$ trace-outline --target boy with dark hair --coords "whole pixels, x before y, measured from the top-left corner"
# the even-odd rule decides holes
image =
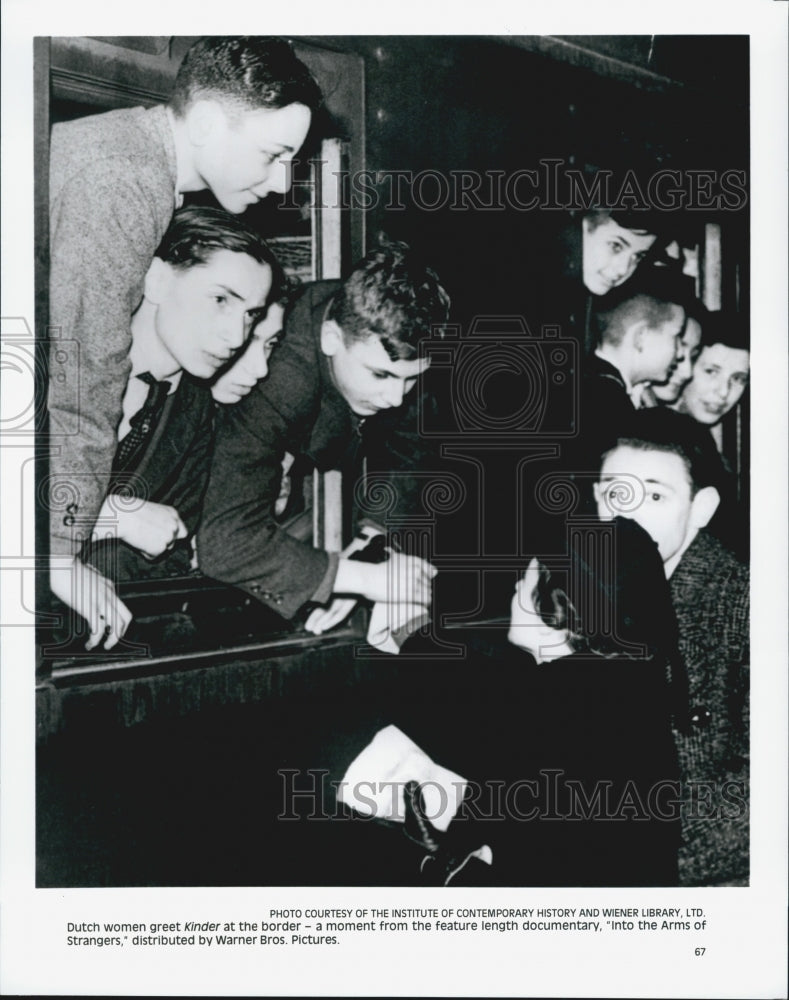
[[[324,605],[334,593],[352,594],[376,601],[390,600],[389,580],[397,580],[403,588],[401,594],[425,605],[429,600],[433,568],[421,558],[392,553],[388,564],[364,563],[324,552],[291,536],[276,522],[275,511],[285,454],[295,456],[297,465],[357,472],[360,456],[395,439],[406,467],[418,461],[422,446],[416,431],[416,406],[401,406],[430,362],[418,355],[418,342],[447,319],[449,300],[437,277],[405,244],[391,244],[368,254],[345,281],[309,283],[287,319],[287,337],[268,378],[235,407],[222,412],[199,540],[200,566],[207,574],[242,588],[289,619],[309,601]]]
[[[282,39],[252,36],[209,37],[201,38],[188,50],[180,66],[168,105],[176,116],[183,118],[192,104],[199,99],[214,98],[221,100],[229,112],[236,105],[236,111],[283,108],[298,102],[314,112],[322,102],[320,91],[308,70],[295,56],[289,43]]]
[[[638,412],[625,435],[605,452],[595,493],[600,517],[607,520],[618,515],[635,519],[657,544],[667,575],[679,627],[679,643],[688,678],[689,697],[685,732],[675,732],[683,779],[683,844],[680,854],[680,881],[686,885],[748,884],[748,733],[749,585],[748,570],[705,529],[718,505],[722,466],[710,437],[690,419],[662,407]]]
[[[448,298],[432,272],[423,266],[423,286],[415,281],[419,265],[415,254],[404,246],[392,246],[391,252],[379,251],[369,255],[352,273],[333,297],[326,318],[336,323],[342,330],[346,342],[365,340],[372,334],[376,334],[390,359],[394,361],[412,359],[417,355],[420,338],[437,322],[436,315],[444,316],[448,306]]]
[[[750,348],[744,317],[719,312],[708,314],[699,353],[693,367],[692,374],[672,408],[689,416],[701,426],[707,428],[722,456],[724,451],[723,422],[741,400],[749,384]],[[721,508],[711,527],[712,531],[741,558],[747,560],[750,544],[748,517],[735,474],[729,460],[724,456],[723,460],[728,476],[721,489],[722,499]]]
[[[213,406],[206,382],[246,343],[251,325],[264,312],[277,262],[258,233],[221,209],[184,208],[176,214],[145,276],[142,301],[131,320],[130,376],[123,395],[113,457],[106,471],[107,491],[95,521],[79,520],[70,506],[58,512],[56,540],[68,549],[81,550],[79,558],[52,556],[52,588],[57,596],[86,619],[90,629],[88,649],[104,641],[110,649],[125,631],[131,616],[114,593],[113,580],[188,571],[191,557],[189,538],[195,531],[208,472],[213,436]],[[98,386],[79,412],[80,419],[100,421],[114,405],[110,387]]]
[[[272,256],[272,285],[264,313],[253,326],[246,348],[231,363],[222,370],[212,384],[211,393],[216,402],[223,404],[234,404],[250,392],[258,382],[267,375],[269,359],[274,348],[281,340],[286,311],[297,296],[299,285],[297,281],[286,275],[278,261]]]
[[[574,336],[581,346],[583,357],[590,356],[596,347],[595,316],[599,308],[605,308],[608,295],[618,289],[627,292],[635,276],[654,270],[650,262],[666,244],[669,234],[670,217],[658,212],[622,211],[593,207],[565,223],[556,232],[556,220],[546,218],[543,223],[538,222],[539,241],[528,264],[541,278],[530,291],[528,306],[530,322],[537,330],[544,325],[559,325],[564,335]]]
[[[129,323],[142,298],[148,268],[184,193],[209,188],[227,211],[237,214],[272,191],[286,192],[289,185],[289,164],[304,141],[321,93],[307,70],[283,41],[246,36],[202,39],[187,55],[176,79],[174,105],[124,109],[53,126],[50,156],[50,283],[49,324],[59,335],[53,338],[49,400],[50,438],[50,494],[53,500],[66,491],[71,494],[69,518],[85,527],[81,534],[89,536],[107,490],[126,388],[131,370]],[[51,503],[51,554],[64,558],[75,555],[73,533],[55,502]],[[78,361],[72,370],[63,370],[61,342],[76,341]]]
[[[652,214],[633,212],[619,212],[596,208],[586,212],[582,221],[582,272],[583,282],[588,291],[596,296],[602,296],[625,283],[634,273],[639,264],[645,259],[656,243],[661,228],[662,220],[656,220]]]
[[[722,312],[710,314],[704,328],[701,349],[693,369],[692,377],[685,387],[675,406],[678,412],[687,414],[699,423],[712,429],[717,428],[723,419],[737,404],[748,386],[750,362],[750,344],[743,318]]]

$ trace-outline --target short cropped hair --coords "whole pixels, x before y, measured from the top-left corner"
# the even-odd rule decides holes
[[[333,299],[326,318],[336,322],[342,331],[346,344],[377,334],[391,361],[412,359],[417,354],[419,340],[429,335],[433,327],[447,322],[450,300],[436,273],[423,262],[420,256],[403,243],[390,242],[371,252],[356,266]]]
[[[632,325],[639,322],[646,322],[648,328],[655,330],[671,320],[676,308],[682,308],[680,303],[665,298],[641,292],[623,299],[619,299],[611,307],[599,311],[596,316],[596,324],[600,343],[619,345]]]
[[[726,474],[721,458],[709,430],[685,414],[681,414],[666,407],[655,407],[636,411],[628,423],[627,431],[608,443],[602,453],[601,462],[618,447],[628,447],[642,451],[659,451],[678,455],[685,465],[692,496],[707,487],[712,486],[720,490],[725,488]]]
[[[279,109],[294,103],[303,104],[314,112],[322,106],[322,92],[308,69],[296,56],[289,43],[282,39],[256,36],[207,36],[196,42],[187,52],[178,71],[169,104],[177,116],[182,116],[190,104],[202,98],[219,100],[240,110]]]
[[[248,255],[258,262],[269,265],[274,280],[281,275],[284,280],[281,267],[274,254],[258,232],[243,221],[240,216],[228,214],[224,209],[202,206],[187,206],[176,211],[155,255],[176,268],[183,269],[205,264],[216,251],[225,250]]]

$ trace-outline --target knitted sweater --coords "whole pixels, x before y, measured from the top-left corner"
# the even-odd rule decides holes
[[[749,853],[748,779],[749,731],[748,704],[749,616],[749,572],[712,536],[702,530],[684,554],[669,583],[679,626],[680,648],[688,673],[691,726],[688,734],[675,733],[683,784],[683,846],[680,853],[680,881],[685,885],[747,884]]]
[[[50,165],[50,316],[51,334],[49,407],[51,444],[49,482],[51,550],[54,554],[74,554],[90,532],[106,492],[115,451],[123,396],[130,371],[130,318],[141,301],[145,276],[175,208],[176,163],[174,142],[164,108],[119,110],[53,126]]]

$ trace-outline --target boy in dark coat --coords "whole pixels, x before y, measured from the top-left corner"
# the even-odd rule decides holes
[[[324,605],[333,594],[349,594],[377,601],[395,600],[389,587],[400,581],[399,595],[423,605],[429,602],[433,568],[422,558],[393,553],[387,563],[371,564],[324,552],[286,532],[276,519],[276,503],[280,495],[283,457],[293,455],[299,466],[358,473],[362,456],[369,457],[391,474],[396,488],[409,492],[409,472],[419,464],[425,450],[418,433],[418,410],[429,401],[421,389],[411,393],[430,361],[418,354],[419,341],[447,319],[448,298],[436,275],[403,244],[393,244],[368,254],[344,282],[321,282],[308,285],[286,321],[286,335],[265,383],[260,383],[243,401],[221,413],[216,450],[198,543],[201,569],[209,575],[240,587],[286,618],[292,618],[308,601]]]

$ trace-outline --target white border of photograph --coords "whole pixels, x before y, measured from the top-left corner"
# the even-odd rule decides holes
[[[33,554],[30,449],[1,447],[3,495],[0,576],[3,618],[0,717],[2,956],[0,989],[4,994],[397,995],[778,997],[786,995],[786,776],[787,382],[786,4],[779,0],[620,2],[489,3],[464,7],[412,2],[268,5],[227,1],[207,11],[205,5],[145,0],[111,9],[99,3],[4,0],[2,56],[2,330],[22,318],[33,324],[33,155],[32,40],[35,35],[300,34],[750,34],[752,114],[751,200],[752,220],[753,573],[752,608],[752,869],[749,889],[574,890],[570,889],[442,890],[416,889],[34,889],[34,634],[28,623],[33,599],[32,573],[23,571]],[[273,908],[341,907],[360,911],[394,906],[461,910],[465,907],[609,906],[701,908],[707,922],[703,932],[677,935],[640,934],[424,933],[347,935],[340,945],[309,948],[74,949],[64,946],[68,921],[262,921]],[[24,378],[3,372],[3,415],[21,413],[26,405]]]

